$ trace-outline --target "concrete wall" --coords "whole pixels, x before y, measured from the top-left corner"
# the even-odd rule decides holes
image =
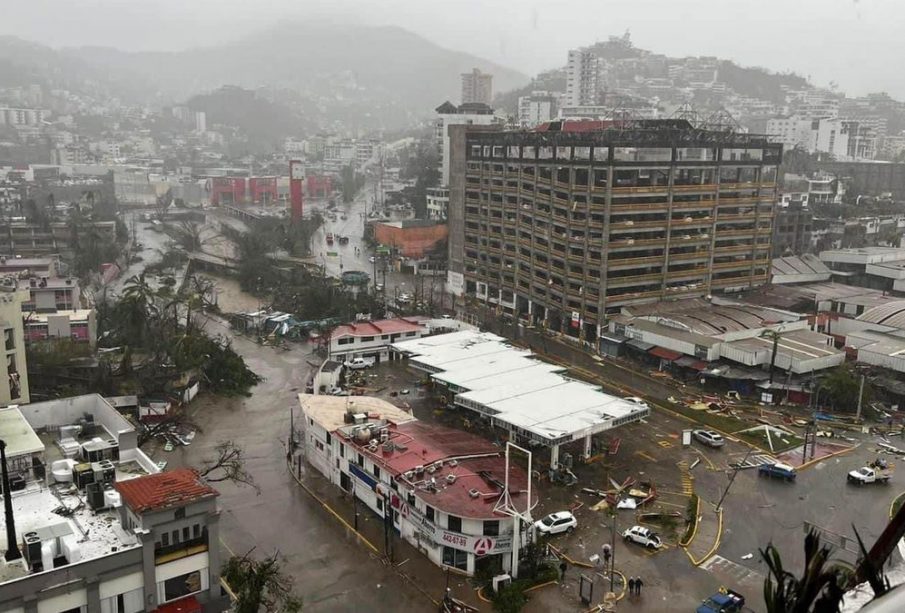
[[[374,225],[375,238],[378,243],[394,247],[405,257],[420,258],[442,241],[448,237],[448,227],[444,224],[439,224],[427,226],[403,227],[398,227],[388,224],[378,223]]]
[[[132,425],[122,416],[104,398],[97,394],[90,394],[68,398],[25,405],[20,408],[25,418],[35,430],[57,430],[62,426],[75,424],[87,413],[93,415],[95,423],[101,426],[119,442],[120,453],[137,449],[137,433]]]

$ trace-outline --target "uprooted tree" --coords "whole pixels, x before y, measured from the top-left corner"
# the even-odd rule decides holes
[[[260,494],[260,489],[255,482],[252,476],[245,468],[245,456],[243,448],[230,439],[219,443],[215,446],[216,457],[204,461],[199,473],[205,480],[212,483],[228,481],[241,485],[251,486]]]
[[[223,567],[221,574],[236,596],[233,610],[237,613],[258,613],[263,610],[272,613],[296,613],[302,610],[302,599],[293,592],[293,579],[282,571],[284,559],[276,552],[266,558],[258,560],[251,556],[253,549],[243,555],[231,557]]]

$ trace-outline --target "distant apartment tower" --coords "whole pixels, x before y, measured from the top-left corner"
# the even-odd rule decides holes
[[[14,127],[35,126],[40,124],[48,118],[49,112],[43,109],[0,107],[0,125],[6,125]]]
[[[471,73],[461,73],[461,100],[462,104],[473,103],[478,103],[490,105],[492,101],[492,81],[493,77],[491,74],[483,73],[477,68],[473,68]]]
[[[551,120],[556,116],[557,110],[557,95],[551,93],[546,91],[534,91],[530,95],[519,97],[518,104],[518,118],[519,126],[525,128],[533,127],[543,122]]]
[[[777,172],[783,148],[758,135],[711,132],[694,128],[685,120],[641,120],[628,130],[606,122],[552,122],[532,131],[465,131],[453,126],[452,168],[457,169],[450,180],[448,288],[484,302],[499,313],[507,313],[593,341],[599,336],[607,315],[628,305],[749,288],[767,283],[770,264]]]
[[[566,103],[570,106],[584,106],[598,104],[601,83],[600,66],[600,59],[588,48],[568,51],[566,98]]]
[[[458,107],[447,101],[435,109],[438,115],[435,124],[435,139],[438,155],[441,161],[441,185],[446,186],[449,182],[450,171],[449,160],[450,140],[448,130],[450,125],[489,125],[497,122],[493,109],[486,104],[476,103],[463,104]]]

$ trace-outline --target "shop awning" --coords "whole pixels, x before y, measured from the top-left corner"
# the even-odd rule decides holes
[[[620,344],[624,343],[630,339],[620,334],[607,332],[600,335],[601,339],[613,343]]]
[[[155,613],[202,613],[202,606],[194,596],[190,596],[185,598],[162,605],[155,610]]]
[[[682,353],[660,347],[655,347],[649,351],[650,354],[665,360],[672,361],[676,361],[684,355]]]
[[[697,359],[691,356],[681,356],[675,363],[679,366],[690,368],[694,370],[701,371],[707,369],[708,365],[706,362]]]
[[[655,344],[645,342],[637,339],[632,339],[627,342],[626,345],[632,347],[641,351],[646,352],[655,347]]]

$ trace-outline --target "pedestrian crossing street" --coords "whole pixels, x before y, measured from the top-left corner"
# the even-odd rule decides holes
[[[751,468],[758,467],[766,463],[772,463],[776,462],[776,459],[769,455],[765,454],[759,454],[755,455],[751,455],[746,459],[741,460],[729,464],[733,466],[738,465],[742,468]]]
[[[746,581],[751,581],[759,583],[763,582],[763,576],[758,572],[745,566],[739,564],[718,555],[713,555],[701,564],[699,568],[723,577],[723,576],[731,578],[736,583],[742,583]]]

